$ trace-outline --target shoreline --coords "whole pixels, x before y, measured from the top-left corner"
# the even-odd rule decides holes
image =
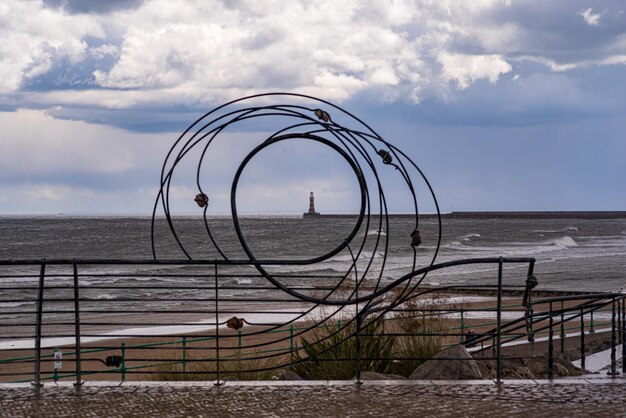
[[[111,327],[123,327],[116,330],[103,332],[101,336],[81,337],[81,343],[90,343],[128,338],[154,338],[159,337],[166,338],[205,332],[215,332],[214,317],[205,318],[198,320],[197,315],[189,315],[188,323],[172,325],[144,326],[140,324],[110,324]],[[220,314],[219,321],[223,323],[233,316],[245,319],[248,327],[263,327],[281,325],[288,323],[301,315],[293,313],[293,309],[284,309],[282,314],[280,309],[274,309],[265,313],[248,314],[244,313],[236,313]],[[351,320],[354,316],[354,306],[340,310],[332,306],[319,306],[293,323],[295,325],[333,316],[330,321],[343,320]],[[475,295],[469,296],[453,296],[442,299],[436,304],[441,305],[452,305],[460,303],[483,303],[496,300],[492,297]],[[0,342],[0,351],[35,349],[35,339],[28,337],[23,339],[13,339]],[[41,341],[41,348],[52,348],[62,346],[70,346],[76,343],[74,336],[48,338],[44,336]],[[128,314],[129,318],[141,317],[143,314]],[[225,323],[219,326],[220,331],[228,329]],[[477,315],[478,319],[484,315]],[[162,314],[167,316],[167,311]],[[450,313],[450,318],[455,317]],[[88,333],[87,329],[82,333]]]
[[[440,212],[441,219],[626,219],[626,210],[586,211],[572,210],[574,211],[462,211]],[[62,218],[66,219],[113,218],[145,219],[149,220],[153,217],[149,214],[97,213],[44,213],[40,214],[0,214],[0,219],[21,219],[30,218],[55,219]],[[279,214],[241,214],[239,218],[283,218],[308,219],[325,218],[357,218],[359,213],[318,213],[314,215],[303,216],[303,212],[295,213]],[[416,213],[388,213],[389,218],[415,218]],[[231,219],[232,215],[228,213],[207,215],[208,219]],[[202,219],[202,217],[194,213],[182,213],[174,216],[174,218],[195,218]],[[437,213],[429,212],[419,213],[419,217],[430,218],[437,218]],[[164,215],[157,215],[154,219],[165,219]],[[378,217],[378,213],[371,213],[370,217]]]
[[[213,316],[198,318],[198,315],[191,314],[174,325],[145,325],[135,322],[105,324],[108,328],[96,336],[92,335],[98,328],[83,327],[83,333],[91,336],[81,336],[81,344],[88,344],[105,341],[142,338],[167,338],[204,333],[214,335],[216,328]],[[229,330],[225,322],[232,316],[245,319],[247,327],[283,327],[302,314],[294,313],[294,309],[273,309],[263,313],[246,314],[245,312],[231,313],[222,313],[219,317],[219,331]],[[469,292],[461,289],[446,292],[446,297],[427,300],[436,301],[432,306],[451,306],[460,305],[481,306],[497,300],[496,292],[489,289]],[[354,318],[354,306],[341,310],[332,306],[318,306],[305,315],[296,320],[292,325],[299,325],[322,318],[326,321],[346,321]],[[0,337],[0,352],[35,349],[35,338],[29,337],[7,340]],[[49,348],[73,346],[75,342],[75,336],[48,337],[44,335],[41,340],[41,348]],[[475,320],[496,319],[497,313],[485,311],[473,312],[464,312],[464,319]],[[500,316],[507,321],[523,317],[524,312],[521,308],[516,310],[504,310]],[[504,302],[516,301],[521,297],[522,291],[514,290],[502,294]],[[533,292],[534,296],[550,297],[550,296],[577,293],[571,292]],[[441,316],[449,320],[460,320],[460,313],[448,313]],[[598,320],[610,320],[610,313],[597,313],[594,317]],[[130,321],[143,316],[142,314],[124,314]],[[388,319],[394,315],[387,314]],[[167,317],[167,311],[162,314]]]
[[[103,367],[103,360],[110,355],[126,355],[127,378],[133,380],[150,379],[148,372],[159,371],[159,367],[164,366],[167,375],[167,365],[183,361],[186,346],[188,359],[198,359],[210,355],[216,348],[215,325],[210,318],[198,322],[197,317],[189,316],[189,327],[177,325],[150,327],[130,326],[128,320],[137,320],[137,315],[129,315],[126,323],[117,324],[121,329],[97,338],[81,337],[81,346],[85,380],[110,380],[111,376],[123,377],[121,369]],[[297,340],[317,331],[305,328],[334,313],[335,307],[317,307],[292,325],[284,324],[296,314],[258,314],[242,315],[248,322],[240,335],[224,325],[219,326],[220,341],[219,345],[226,355],[235,353],[238,345],[247,351],[264,350],[289,357],[290,333]],[[478,333],[485,332],[498,314],[489,310],[497,298],[493,296],[447,294],[436,298],[426,300],[443,309],[456,309],[460,306],[466,308],[464,319],[465,331],[472,329]],[[44,359],[42,363],[42,372],[48,381],[52,378],[52,349],[58,349],[63,352],[67,368],[59,374],[64,379],[71,378],[74,359],[75,340],[72,335],[51,340],[43,339],[42,344]],[[22,340],[24,347],[3,347],[0,351],[0,359],[23,358],[33,355],[33,341]],[[4,372],[17,373],[11,381],[18,381],[20,376],[27,378],[33,374],[33,361],[21,361],[13,363],[9,362],[3,364]],[[501,316],[504,320],[520,318],[524,312],[519,306],[519,297],[503,297],[504,304]],[[457,344],[460,335],[454,331],[463,320],[458,312],[440,313],[439,318],[445,322],[452,333],[447,343]],[[529,344],[503,344],[506,354],[517,356],[529,350]],[[353,319],[355,310],[347,308],[324,323],[332,324]],[[607,339],[607,333],[598,328],[596,333],[587,335],[587,344],[595,345]],[[569,332],[565,340],[567,350],[573,352],[580,339]],[[599,313],[594,317],[599,324],[610,320],[610,313]],[[539,338],[535,346],[538,352],[547,350],[547,342]],[[393,317],[387,315],[388,332],[394,333]],[[81,334],[88,334],[98,327],[85,327]],[[221,323],[233,314],[229,314],[219,318]],[[162,318],[148,317],[155,322]]]
[[[455,211],[439,213],[442,219],[626,219],[626,211]],[[318,213],[320,214],[305,216],[304,218],[308,219],[325,218],[357,218],[358,214],[330,214]],[[392,213],[387,215],[391,218],[416,218],[416,213]],[[420,213],[419,216],[427,219],[432,218],[437,218],[437,213]],[[378,217],[378,214],[372,213],[370,217]]]

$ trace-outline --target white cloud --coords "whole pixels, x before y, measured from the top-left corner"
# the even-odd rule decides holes
[[[593,57],[585,56],[586,48],[580,47],[580,52],[563,54],[562,41],[571,37],[560,29],[537,27],[528,16],[528,8],[535,7],[540,14],[545,10],[534,3],[527,6],[499,0],[488,0],[459,2],[451,0],[343,1],[251,1],[222,2],[215,0],[153,0],[131,10],[126,8],[104,14],[69,14],[61,8],[44,8],[41,1],[8,0],[0,8],[0,34],[4,41],[0,46],[0,92],[16,94],[0,102],[11,105],[11,100],[32,105],[94,106],[116,109],[166,105],[209,106],[232,98],[263,91],[286,91],[306,93],[341,102],[365,91],[382,101],[420,101],[427,97],[447,97],[456,93],[449,86],[467,90],[475,80],[486,79],[495,84],[500,75],[511,71],[510,63],[525,55],[543,63],[553,72],[569,71],[583,62],[595,65],[620,62],[626,48],[613,41],[595,52]],[[78,89],[27,92],[20,90],[24,84],[62,64],[71,69],[74,64],[80,64],[83,85]],[[598,25],[601,15],[590,8],[578,12],[589,25]],[[576,48],[577,42],[571,41],[566,47]]]
[[[96,59],[101,59],[107,56],[115,56],[119,54],[119,50],[115,45],[111,44],[104,44],[98,47],[92,48],[89,51],[90,56]]]
[[[443,68],[442,76],[444,80],[455,81],[460,89],[467,89],[474,81],[482,79],[488,79],[490,83],[496,83],[500,75],[510,72],[512,69],[511,65],[500,56],[496,55],[474,55],[452,54],[445,52],[441,52],[437,58]]]
[[[4,177],[15,176],[67,173],[119,174],[144,166],[158,163],[157,150],[161,149],[163,156],[167,143],[172,141],[173,136],[164,134],[154,135],[132,133],[123,130],[77,121],[67,121],[54,119],[40,110],[21,110],[17,112],[0,112],[0,126],[2,126],[2,151],[0,155],[0,172]],[[151,141],[151,147],[146,147],[148,141]]]
[[[50,69],[53,63],[69,56],[74,62],[114,57],[113,65],[93,69],[93,78],[99,89],[46,92],[21,96],[26,101],[43,104],[88,104],[112,108],[123,108],[150,104],[215,103],[247,93],[271,90],[302,92],[341,101],[367,89],[376,89],[382,100],[397,99],[418,100],[440,81],[439,64],[431,58],[437,51],[448,50],[451,33],[470,34],[473,18],[504,3],[497,1],[459,3],[425,0],[373,1],[365,3],[357,1],[273,2],[240,1],[236,3],[200,0],[180,2],[153,0],[134,10],[125,10],[103,15],[93,14],[66,15],[62,9],[43,9],[40,2],[14,2],[19,6],[11,14],[12,23],[5,35],[13,33],[37,45],[57,45],[52,51],[11,41],[12,61],[1,65],[4,92],[17,91],[23,82]],[[89,37],[101,38],[105,41],[90,48],[86,42]],[[22,57],[17,51],[34,51]],[[42,16],[49,20],[44,26],[41,21]],[[34,22],[26,16],[35,16]]]
[[[415,16],[407,2],[398,2],[396,8],[375,4],[371,8],[361,7],[358,2],[333,3],[324,1],[313,4],[297,2],[266,4],[261,8],[251,1],[232,10],[216,2],[185,2],[172,13],[164,13],[172,2],[158,1],[137,10],[134,16],[119,16],[119,24],[131,26],[124,36],[120,58],[111,70],[94,72],[95,80],[101,86],[112,88],[151,88],[153,92],[176,88],[182,101],[201,93],[214,96],[247,88],[265,90],[274,88],[318,94],[330,99],[342,100],[373,85],[385,84],[393,86],[414,82],[421,53],[398,25],[404,25]]]
[[[587,8],[589,9],[581,10],[578,14],[583,17],[584,20],[588,25],[593,26],[597,26],[599,23],[601,16],[601,14],[594,14],[592,8]]]
[[[21,185],[19,188],[15,187],[14,193],[11,194],[18,197],[18,199],[25,199],[33,201],[59,201],[73,197],[86,198],[93,196],[95,194],[92,190],[85,188],[73,188],[65,185],[45,184],[29,184],[25,185]]]
[[[0,184],[0,209],[3,214],[17,213],[26,214],[47,214],[66,213],[70,214],[83,213],[116,213],[125,214],[140,213],[145,214],[150,213],[157,189],[156,187],[150,189],[144,188],[125,190],[108,190],[93,186],[88,187],[67,185],[59,182],[38,182],[29,181],[16,184]]]
[[[595,60],[583,60],[575,62],[559,63],[553,60],[540,57],[528,56],[521,56],[515,59],[517,61],[525,61],[536,62],[544,65],[554,72],[566,72],[575,69],[595,66],[618,65],[626,64],[626,54],[619,54],[615,55],[611,55]]]
[[[105,35],[101,25],[90,17],[80,15],[70,16],[59,10],[44,9],[42,3],[38,1],[11,1],[0,4],[0,72],[0,93],[16,91],[24,81],[43,74],[49,70],[54,62],[66,59],[73,64],[79,62],[84,59],[87,49],[87,44],[83,38],[90,36],[98,39]]]

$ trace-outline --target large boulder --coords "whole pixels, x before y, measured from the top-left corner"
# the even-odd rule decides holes
[[[590,373],[573,365],[573,364],[566,355],[558,354],[553,357],[553,375],[562,377],[569,376],[577,376]],[[546,355],[538,355],[527,360],[529,369],[539,378],[548,378],[548,359]]]
[[[476,362],[463,345],[456,345],[438,353],[432,358],[416,368],[411,374],[409,380],[465,380],[482,379],[482,375]]]

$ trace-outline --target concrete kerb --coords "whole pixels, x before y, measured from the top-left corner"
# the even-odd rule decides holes
[[[571,379],[504,379],[500,386],[572,385],[603,385],[607,384],[614,385],[621,385],[626,384],[626,379],[621,376],[614,377],[606,376],[584,376]],[[361,386],[422,386],[426,385],[433,386],[498,386],[493,380],[368,380],[362,382]],[[354,380],[321,380],[319,381],[226,381],[220,387],[303,387],[326,386],[357,386]],[[82,387],[142,387],[147,388],[170,387],[174,388],[187,387],[216,387],[215,381],[200,382],[196,381],[184,382],[157,382],[153,381],[137,382],[126,382],[120,385],[119,381],[97,381],[95,382],[86,382]],[[30,388],[42,390],[49,388],[75,388],[80,391],[80,387],[76,387],[70,382],[60,382],[56,384],[46,384],[41,388],[36,388],[28,383],[0,383],[0,390],[21,389]]]

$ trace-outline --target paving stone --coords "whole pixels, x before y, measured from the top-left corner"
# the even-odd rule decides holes
[[[613,417],[626,416],[626,385],[623,380],[606,381],[595,384],[552,383],[508,384],[499,385],[454,383],[445,385],[415,384],[399,381],[392,384],[372,381],[359,385],[347,382],[330,384],[303,384],[299,382],[288,384],[247,385],[234,382],[220,387],[209,384],[168,385],[137,384],[117,386],[97,385],[86,385],[78,389],[68,386],[47,386],[40,388],[1,386],[0,391],[0,417],[20,417],[43,416],[47,418],[72,416],[143,417],[165,416],[173,417],[231,416],[256,418],[266,416],[286,417],[297,416],[307,417],[424,416],[456,417],[463,416],[498,416],[517,417],[532,416],[551,417],[574,416]]]

